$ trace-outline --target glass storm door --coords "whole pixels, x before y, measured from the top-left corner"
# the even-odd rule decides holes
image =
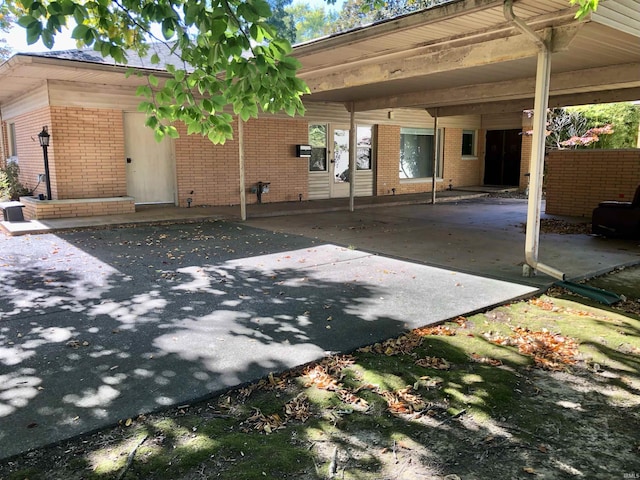
[[[349,197],[349,129],[345,128],[334,128],[333,133],[334,141],[330,171],[331,179],[331,197]]]

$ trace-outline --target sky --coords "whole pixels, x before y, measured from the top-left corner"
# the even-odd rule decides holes
[[[26,38],[26,31],[22,28],[16,25],[9,33],[0,33],[0,38],[6,38],[9,46],[14,53],[23,52],[41,52],[49,50],[40,41],[32,45],[27,45]],[[55,43],[53,50],[62,50],[75,49],[76,45],[75,40],[71,39],[69,30],[67,30],[56,36]],[[344,0],[337,0],[335,5],[327,5],[324,0],[294,0],[293,4],[305,3],[313,7],[320,6],[324,6],[328,9],[340,9]]]

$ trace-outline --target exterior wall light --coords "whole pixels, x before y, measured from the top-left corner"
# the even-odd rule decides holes
[[[43,150],[44,161],[45,175],[47,195],[47,200],[52,200],[51,186],[50,179],[49,167],[48,156],[48,149],[50,142],[50,135],[48,132],[48,126],[43,126],[42,131],[38,135],[39,143]]]

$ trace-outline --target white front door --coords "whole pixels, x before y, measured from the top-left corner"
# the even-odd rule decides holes
[[[334,141],[333,150],[331,157],[330,169],[331,195],[332,198],[349,196],[349,128],[333,128],[333,137]]]
[[[125,150],[127,177],[127,195],[134,197],[136,204],[175,203],[175,172],[171,140],[165,139],[159,143],[155,140],[153,130],[145,126],[145,115],[140,113],[124,113]]]

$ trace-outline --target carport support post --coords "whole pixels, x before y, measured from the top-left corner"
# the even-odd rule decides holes
[[[437,156],[438,150],[437,142],[438,136],[437,132],[438,124],[438,110],[439,109],[435,108],[434,121],[434,126],[433,147],[432,151],[433,157],[433,162],[432,185],[432,204],[436,204],[436,173],[438,162]]]
[[[540,223],[542,192],[545,146],[547,113],[551,63],[551,56],[549,50],[546,46],[539,50],[537,58],[537,65],[534,108],[532,148],[530,162],[530,179],[526,230],[525,245],[525,259],[526,263],[523,267],[523,276],[534,276],[537,264],[538,256]]]
[[[357,136],[355,120],[355,109],[354,102],[350,102],[350,113],[349,147],[349,211],[353,213],[355,206],[354,207],[355,184],[356,165],[357,145]]]
[[[244,137],[243,122],[239,115],[238,120],[237,133],[238,137],[239,159],[239,172],[240,194],[240,198],[241,220],[243,221],[247,219],[246,210],[246,200],[245,177],[245,164],[244,141]]]

